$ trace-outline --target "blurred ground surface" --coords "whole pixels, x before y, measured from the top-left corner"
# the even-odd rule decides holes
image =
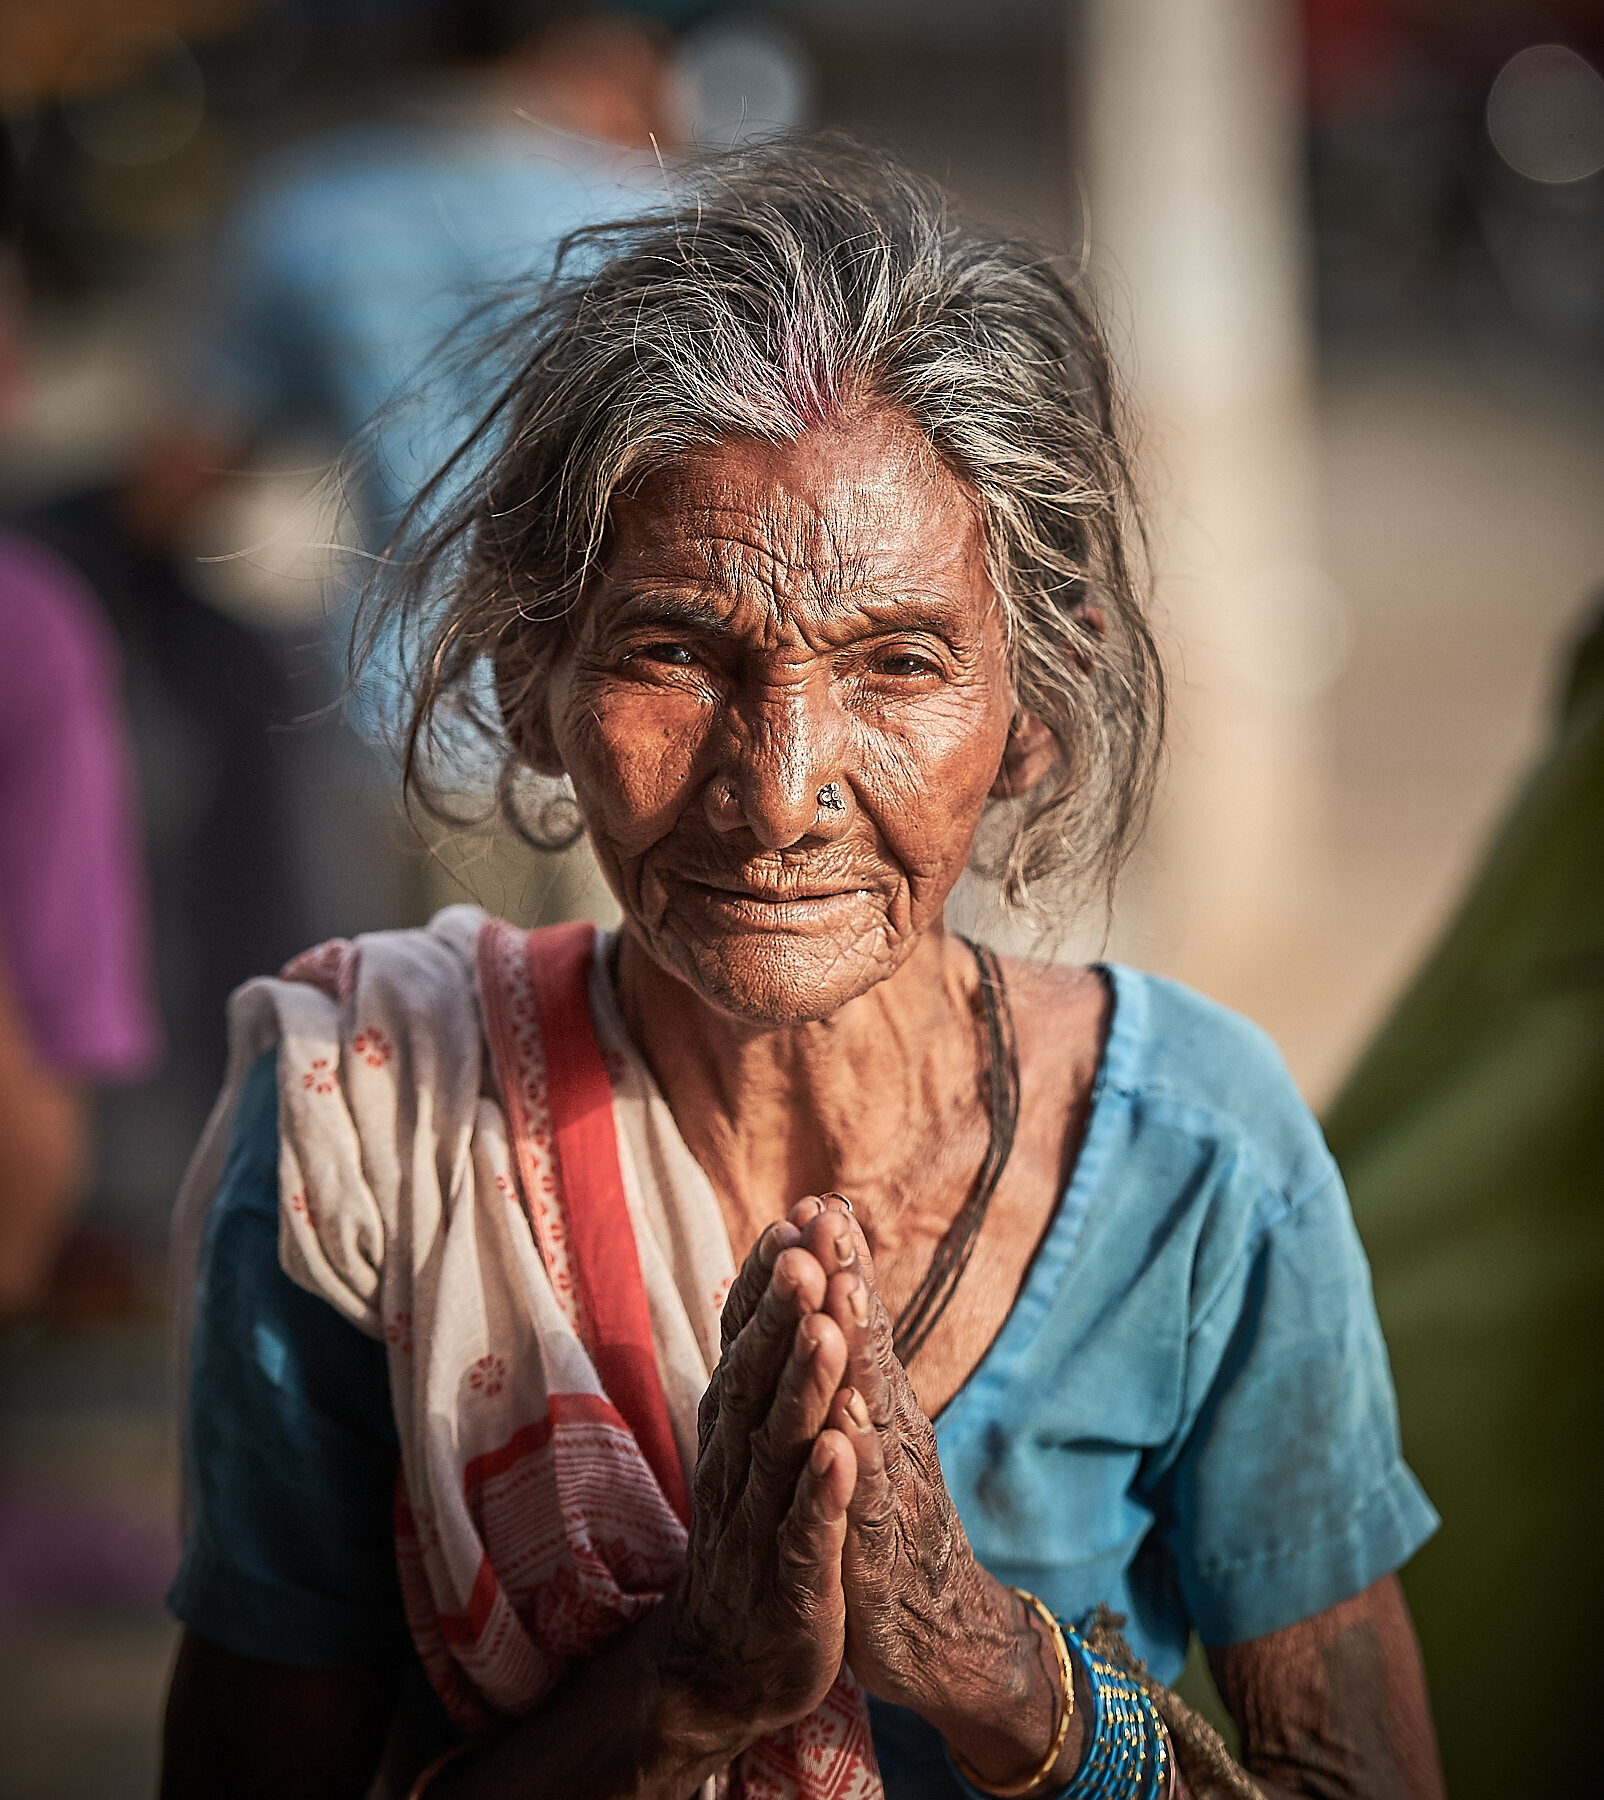
[[[13,1333],[0,1339],[0,1591],[0,1800],[146,1800],[154,1793],[161,1701],[176,1634],[160,1603],[176,1559],[176,1492],[165,1328],[157,1318],[132,1323]]]

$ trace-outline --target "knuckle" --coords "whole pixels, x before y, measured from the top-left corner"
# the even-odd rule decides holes
[[[761,1290],[750,1261],[737,1277],[727,1296],[721,1314],[721,1339],[725,1346],[734,1341],[747,1322]]]
[[[760,1408],[767,1397],[766,1388],[748,1362],[743,1360],[732,1364],[729,1368],[721,1389],[719,1410],[721,1417],[747,1418]]]
[[[908,1461],[926,1481],[932,1482],[940,1480],[940,1464],[933,1433],[926,1427],[922,1430],[917,1428],[903,1437]]]
[[[872,1492],[863,1498],[854,1509],[854,1525],[860,1537],[877,1537],[894,1532],[899,1522],[900,1510],[896,1497],[887,1487],[877,1493]]]
[[[782,1576],[793,1578],[807,1571],[814,1561],[796,1529],[788,1527],[780,1533],[776,1543],[776,1565]]]

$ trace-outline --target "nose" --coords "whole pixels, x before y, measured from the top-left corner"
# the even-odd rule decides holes
[[[799,691],[767,691],[749,696],[731,708],[727,746],[704,792],[709,822],[723,835],[747,829],[762,850],[782,850],[810,837],[830,840],[840,836],[854,810],[852,790],[841,765],[847,735],[837,707],[828,695],[809,688]]]

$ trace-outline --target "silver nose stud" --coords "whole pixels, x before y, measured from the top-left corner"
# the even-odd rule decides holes
[[[838,812],[845,810],[846,804],[838,783],[831,782],[822,787],[818,792],[816,797],[818,809]]]

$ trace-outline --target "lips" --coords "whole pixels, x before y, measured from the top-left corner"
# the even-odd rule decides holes
[[[703,889],[716,898],[743,901],[767,905],[786,905],[845,897],[863,891],[858,885],[796,885],[772,886],[731,882],[714,882],[691,879],[689,885]]]
[[[842,923],[842,913],[863,899],[867,891],[866,884],[841,877],[830,879],[751,880],[721,872],[717,874],[680,874],[670,880],[684,904],[714,927],[764,930],[829,929]]]

